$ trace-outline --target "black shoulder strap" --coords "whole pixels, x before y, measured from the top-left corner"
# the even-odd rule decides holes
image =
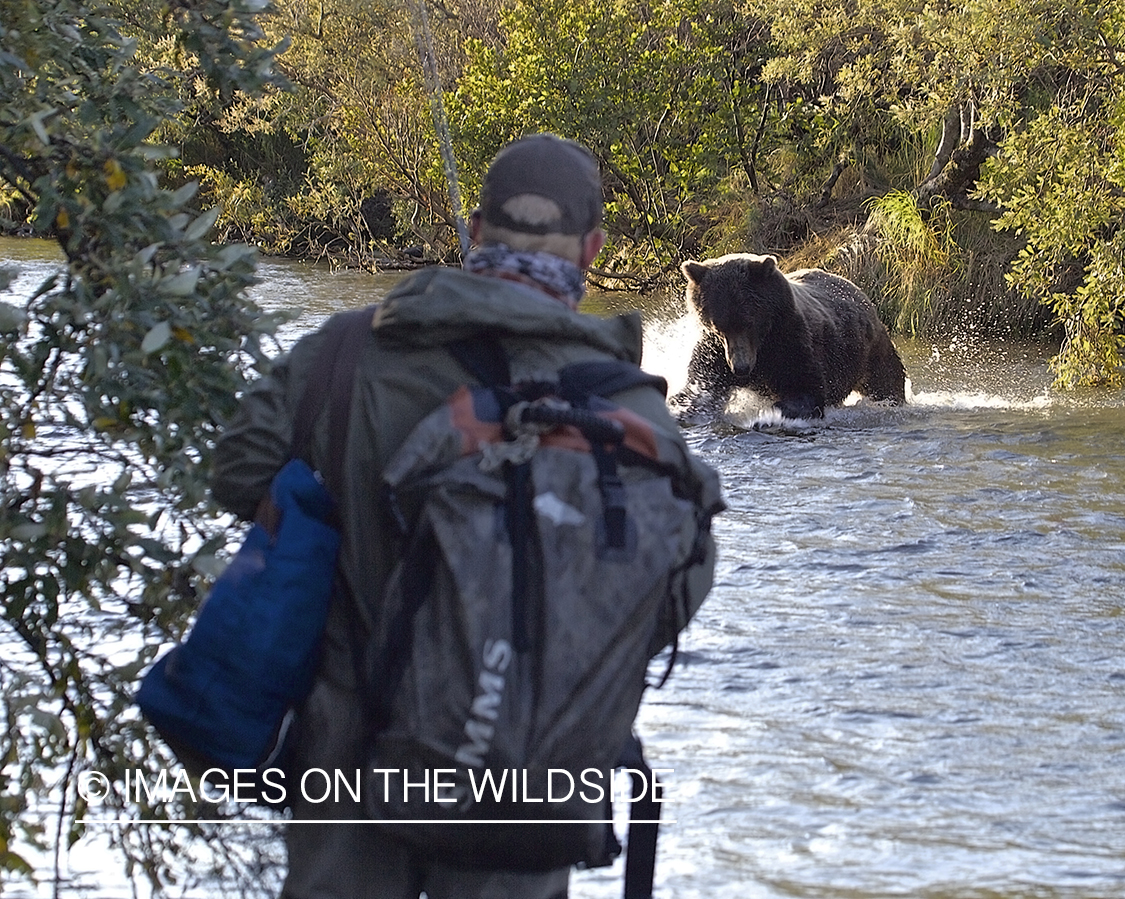
[[[483,386],[509,386],[511,382],[509,360],[501,342],[495,335],[482,333],[447,344],[449,351],[460,364]]]
[[[633,798],[630,808],[630,820],[628,832],[624,881],[624,899],[651,899],[655,878],[655,862],[661,805],[655,794],[659,786],[659,782],[644,758],[643,747],[639,738],[633,733],[626,744],[619,765],[640,773],[630,773]]]
[[[560,394],[569,401],[592,395],[607,397],[614,393],[640,386],[648,386],[660,391],[663,396],[667,396],[667,381],[662,377],[646,373],[637,365],[621,360],[612,359],[575,363],[563,367],[559,373]]]
[[[324,326],[324,342],[313,361],[297,410],[290,453],[293,458],[306,457],[310,449],[312,432],[317,418],[326,402],[330,419],[330,431],[328,471],[322,472],[331,488],[341,484],[343,461],[343,446],[348,426],[354,375],[360,353],[369,333],[374,307],[370,306],[333,315]]]

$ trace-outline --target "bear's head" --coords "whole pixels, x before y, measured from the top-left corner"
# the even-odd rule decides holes
[[[686,305],[698,316],[702,326],[716,334],[723,344],[727,362],[738,383],[745,385],[754,369],[762,343],[783,316],[793,313],[793,295],[788,279],[777,267],[776,256],[737,253],[703,261],[686,260],[680,267],[686,279]]]

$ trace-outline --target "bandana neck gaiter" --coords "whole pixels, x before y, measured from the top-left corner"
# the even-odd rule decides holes
[[[489,275],[529,283],[565,303],[572,309],[576,309],[586,291],[584,271],[573,263],[549,253],[539,252],[517,251],[503,244],[490,244],[472,249],[464,263],[464,269],[472,273]]]

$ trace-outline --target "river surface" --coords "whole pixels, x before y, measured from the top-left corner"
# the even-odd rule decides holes
[[[716,523],[720,554],[715,588],[680,644],[679,663],[666,688],[648,694],[638,722],[652,765],[671,770],[658,858],[656,899],[743,897],[754,899],[1029,899],[1125,897],[1125,398],[1119,393],[1060,394],[1050,390],[1046,348],[981,342],[964,335],[933,343],[897,339],[912,383],[912,403],[896,410],[858,402],[813,425],[780,422],[747,402],[721,420],[687,426],[688,441],[722,473],[729,510]],[[399,276],[340,272],[296,263],[265,261],[256,295],[264,305],[298,307],[303,315],[282,333],[285,344],[332,311],[374,302]],[[595,313],[636,306],[646,312],[646,368],[681,384],[695,331],[676,298],[597,295],[587,302]],[[573,899],[619,897],[621,865],[574,876]],[[0,263],[17,256],[29,269],[51,265],[19,242],[0,240]],[[125,896],[128,887],[83,890],[93,899]]]

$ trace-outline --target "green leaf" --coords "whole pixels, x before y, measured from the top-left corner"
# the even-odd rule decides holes
[[[172,329],[170,324],[167,320],[159,323],[149,330],[143,339],[141,345],[141,351],[146,354],[151,354],[156,352],[163,348],[171,338]]]
[[[199,216],[185,231],[185,239],[192,241],[198,240],[205,236],[211,229],[214,225],[220,213],[220,207],[216,206]]]
[[[178,209],[192,199],[199,190],[199,181],[192,181],[185,184],[173,192],[170,198],[170,202],[173,207]]]
[[[6,302],[0,301],[0,332],[7,333],[15,332],[19,330],[27,320],[26,312],[22,309]]]
[[[194,293],[200,277],[200,270],[197,266],[187,270],[161,281],[159,286],[162,293],[169,296],[188,296]]]
[[[29,117],[27,121],[39,140],[46,146],[50,144],[50,138],[43,124],[44,119],[54,114],[55,110],[50,109],[46,110],[42,110]]]

